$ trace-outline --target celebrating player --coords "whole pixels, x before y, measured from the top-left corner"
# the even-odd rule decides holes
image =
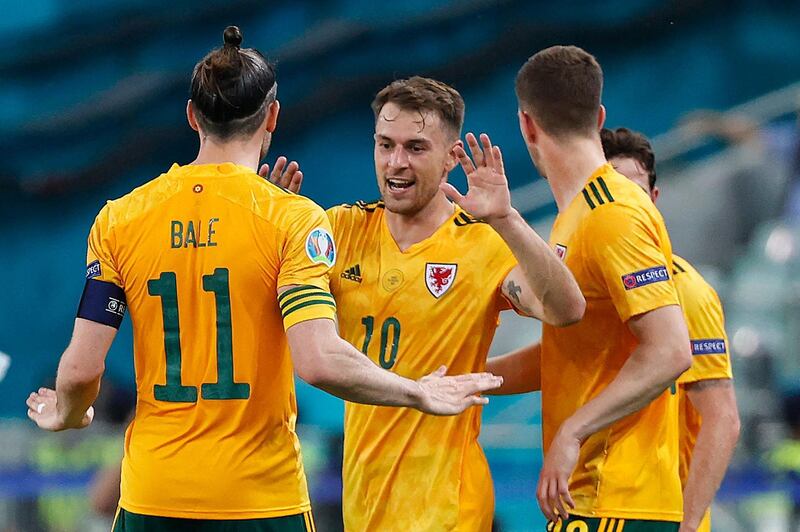
[[[544,456],[536,497],[545,516],[560,530],[617,530],[634,523],[650,531],[677,531],[682,515],[681,489],[678,473],[677,403],[666,389],[690,366],[689,339],[671,272],[673,268],[671,244],[661,215],[638,186],[614,170],[605,158],[598,133],[606,114],[600,103],[602,72],[594,57],[575,46],[554,46],[532,56],[519,71],[516,82],[520,127],[534,165],[550,184],[559,210],[549,241],[574,274],[588,303],[583,321],[563,330],[545,324],[540,352]]]
[[[371,105],[375,114],[374,159],[381,201],[336,207],[328,211],[340,255],[331,277],[342,335],[383,367],[413,379],[442,364],[457,372],[482,371],[501,309],[513,307],[519,312],[559,326],[580,320],[585,304],[575,280],[557,257],[512,207],[500,151],[484,134],[479,141],[470,133],[467,138],[474,162],[466,154],[459,139],[464,114],[464,101],[454,89],[436,80],[416,77],[394,81],[378,93]],[[481,411],[474,409],[454,418],[440,418],[405,409],[393,409],[348,403],[345,410],[344,480],[343,509],[345,529],[352,532],[445,530],[490,531],[494,510],[492,485],[487,462],[478,443]],[[466,173],[470,191],[464,197],[446,183],[448,174],[460,162]],[[445,192],[461,206],[450,203]]]
[[[478,395],[499,385],[500,380],[486,374],[445,377],[443,367],[414,381],[382,369],[337,336],[334,321],[336,306],[328,287],[328,272],[336,260],[336,248],[325,213],[310,200],[291,194],[261,179],[254,171],[269,145],[279,112],[273,66],[255,49],[240,49],[242,37],[237,27],[225,29],[224,46],[209,53],[194,68],[186,117],[201,141],[197,159],[187,166],[174,165],[165,173],[102,209],[90,231],[86,282],[71,343],[60,360],[55,391],[42,389],[28,397],[28,414],[42,429],[55,430],[86,427],[92,420],[92,404],[100,386],[105,357],[128,306],[133,320],[137,397],[136,412],[125,439],[120,506],[114,531],[202,530],[271,531],[314,530],[295,425],[293,367],[302,379],[350,401],[414,407],[431,414],[454,414],[486,401]]]
[[[693,358],[692,367],[679,378],[676,391],[680,402],[680,476],[684,494],[684,515],[680,530],[710,532],[710,504],[727,468],[737,441],[740,423],[733,386],[722,307],[715,291],[686,260],[673,255],[673,275],[681,306],[688,327]],[[615,169],[641,187],[655,204],[660,191],[656,185],[655,160],[651,145],[644,136],[624,128],[614,130],[602,129],[601,136],[605,156]],[[498,393],[522,393],[540,389],[540,367],[541,345],[534,344],[507,355],[489,359],[487,370],[507,377]]]

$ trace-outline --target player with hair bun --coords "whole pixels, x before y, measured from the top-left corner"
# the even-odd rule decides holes
[[[210,52],[194,67],[186,118],[201,142],[197,158],[188,165],[178,165],[119,199],[108,202],[96,218],[88,239],[86,280],[71,341],[60,361],[55,390],[41,389],[27,398],[28,416],[42,428],[52,431],[88,427],[104,370],[105,358],[127,309],[133,321],[137,400],[135,415],[125,434],[120,501],[113,531],[314,531],[309,499],[295,423],[297,416],[293,372],[312,384],[349,401],[416,408],[429,414],[452,415],[487,401],[479,395],[500,385],[501,380],[485,373],[447,377],[441,368],[414,381],[380,368],[336,334],[336,304],[329,290],[328,273],[336,259],[336,247],[325,211],[308,199],[288,192],[260,178],[256,170],[270,143],[279,115],[274,67],[256,49],[242,49],[242,33],[234,26],[225,29],[223,46]]]

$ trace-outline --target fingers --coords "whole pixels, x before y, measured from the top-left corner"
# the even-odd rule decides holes
[[[280,156],[276,161],[273,169],[270,175],[270,181],[274,183],[279,183],[281,176],[285,167],[287,163],[287,158],[284,156]]]
[[[493,374],[478,374],[473,376],[470,380],[462,383],[463,390],[465,394],[470,395],[478,394],[499,388],[502,385],[503,381],[502,377],[491,375]]]
[[[476,167],[480,167],[486,165],[484,154],[474,134],[470,132],[466,136],[466,140]]]
[[[466,153],[464,149],[460,146],[456,146],[454,149],[454,153],[466,176],[470,176],[475,170],[475,166],[470,158]]]
[[[299,193],[301,188],[303,179],[303,175],[302,171],[298,170],[294,175],[286,188],[291,192],[295,193],[295,194]]]
[[[267,176],[269,173],[269,168],[270,168],[268,164],[264,164],[259,168],[258,175],[263,178],[267,178]]]
[[[499,146],[493,146],[492,150],[494,161],[494,168],[495,172],[505,175],[504,164],[501,151]]]
[[[456,203],[456,204],[461,205],[466,198],[450,183],[441,183],[439,188],[448,198]]]
[[[481,143],[485,160],[485,165],[490,168],[494,170],[496,169],[496,162],[494,156],[494,151],[490,140],[487,134],[483,133],[480,136]]]
[[[432,374],[433,376],[438,377],[443,377],[445,376],[447,371],[447,367],[444,365],[442,365],[438,368]]]
[[[41,404],[37,393],[33,391],[28,397],[26,401],[26,405],[28,406],[29,410],[37,411],[39,405]]]
[[[569,498],[569,491],[562,479],[557,479],[556,482],[551,482],[551,487],[552,495],[551,502],[554,502],[559,515],[561,518],[566,519],[569,517],[569,513],[564,503],[564,499]]]
[[[547,495],[549,486],[549,481],[543,470],[540,476],[539,483],[537,487],[537,501],[542,512],[548,521],[555,521],[556,517],[549,503],[549,500]]]

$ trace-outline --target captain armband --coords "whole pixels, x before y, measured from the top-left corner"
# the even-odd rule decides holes
[[[77,317],[113,327],[117,329],[120,327],[127,305],[125,294],[122,288],[112,283],[89,278],[86,282],[77,313]]]

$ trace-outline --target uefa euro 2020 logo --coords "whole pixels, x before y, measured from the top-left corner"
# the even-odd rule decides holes
[[[308,236],[306,242],[306,253],[313,263],[321,263],[331,267],[335,262],[335,245],[332,237],[328,231],[323,228],[316,228]]]

